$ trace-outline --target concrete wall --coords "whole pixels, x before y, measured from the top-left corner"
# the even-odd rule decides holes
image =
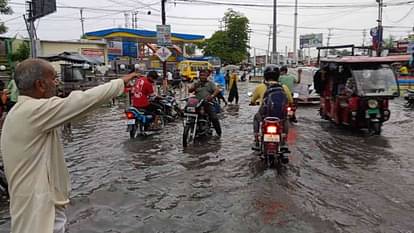
[[[104,52],[104,60],[106,64],[108,61],[108,54],[107,45],[102,43],[90,41],[83,40],[78,42],[60,41],[40,41],[40,46],[39,56],[49,56],[58,54],[64,52],[76,52],[81,54],[82,49],[102,49]]]

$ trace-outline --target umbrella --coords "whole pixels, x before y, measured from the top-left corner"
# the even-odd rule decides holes
[[[229,71],[234,70],[239,70],[239,66],[233,65],[228,65],[224,67],[223,66],[223,71],[226,72],[227,70],[231,70]]]

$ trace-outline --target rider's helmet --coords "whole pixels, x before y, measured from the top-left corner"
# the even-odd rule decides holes
[[[280,72],[279,66],[278,66],[274,64],[270,64],[266,66],[264,70],[264,77],[265,81],[277,81],[279,80]]]

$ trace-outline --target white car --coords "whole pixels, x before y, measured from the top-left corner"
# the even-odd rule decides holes
[[[299,104],[319,104],[320,100],[320,96],[316,92],[314,88],[313,77],[316,72],[319,68],[311,67],[299,67],[295,69],[292,69],[293,73],[297,76],[297,71],[298,69],[302,69],[301,78],[300,83],[295,85],[293,92],[296,96],[295,101],[296,99]]]

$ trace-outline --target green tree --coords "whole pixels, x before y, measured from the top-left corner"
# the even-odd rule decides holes
[[[394,48],[394,40],[395,40],[394,36],[390,35],[387,39],[384,39],[383,44],[385,49],[390,49]]]
[[[216,56],[220,57],[223,63],[227,63],[234,64],[239,63],[247,57],[248,53],[248,40],[249,22],[248,18],[242,15],[242,14],[231,9],[229,9],[225,14],[224,18],[223,18],[226,25],[224,31],[216,31],[212,36],[212,37],[199,44],[199,48],[203,50],[204,55],[209,56]]]
[[[8,0],[0,0],[0,14],[7,15],[9,15],[13,13],[12,9],[8,6]],[[0,34],[7,32],[7,28],[4,23],[5,22],[0,22]]]
[[[195,54],[196,50],[196,46],[193,44],[187,44],[189,45],[185,45],[185,47],[186,55],[191,56]]]
[[[11,60],[15,62],[17,61],[19,62],[24,60],[28,58],[29,58],[30,54],[30,49],[29,44],[25,41],[21,43],[17,49],[11,56]]]

